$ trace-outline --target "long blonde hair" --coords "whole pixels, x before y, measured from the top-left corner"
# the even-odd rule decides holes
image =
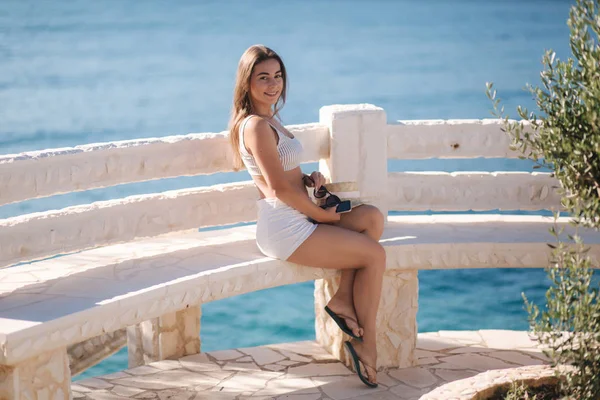
[[[287,90],[287,76],[284,64],[279,55],[271,49],[263,45],[253,45],[244,52],[239,62],[236,77],[233,99],[233,104],[229,126],[229,135],[234,157],[234,169],[237,170],[243,166],[239,151],[239,131],[242,121],[248,116],[254,113],[252,102],[250,96],[250,82],[255,66],[264,61],[271,59],[277,60],[280,64],[283,81],[283,89],[274,109],[274,116],[278,116],[278,113],[285,103]]]

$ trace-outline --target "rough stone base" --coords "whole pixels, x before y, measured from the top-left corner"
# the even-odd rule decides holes
[[[416,269],[409,271],[386,271],[383,283],[382,296],[377,318],[377,328],[378,370],[397,367],[404,368],[415,364],[414,350],[416,346],[417,333],[416,316],[418,308],[418,282]],[[315,308],[316,318],[315,325],[317,342],[335,357],[349,367],[353,368],[350,358],[346,354],[343,342],[349,339],[339,328],[324,310],[324,308],[339,286],[339,276],[334,278],[315,280]]]
[[[68,358],[65,347],[60,349],[48,352],[27,360],[15,366],[0,366],[0,399],[35,400],[50,399],[55,400],[70,399],[71,395],[71,377]]]
[[[200,306],[193,306],[183,310],[158,317],[127,328],[128,362],[130,368],[170,358],[180,358],[187,355],[200,353],[200,340],[199,335],[201,310]]]
[[[559,382],[559,375],[556,369],[546,365],[534,365],[522,367],[494,370],[485,372],[472,377],[451,382],[445,385],[439,387],[421,397],[421,400],[444,400],[448,399],[465,400],[471,400],[488,399],[501,387],[509,387],[511,383],[519,382],[529,387],[538,387],[544,385],[557,385]]]
[[[121,329],[116,331],[104,334],[87,340],[68,347],[67,349],[70,362],[70,368],[72,376],[79,374],[88,368],[100,362],[118,351],[127,344],[127,333],[126,329]]]

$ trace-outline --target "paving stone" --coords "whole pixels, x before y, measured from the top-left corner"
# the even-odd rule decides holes
[[[141,366],[126,370],[130,375],[139,376],[148,375],[156,373],[160,371],[159,369],[153,368],[149,366]]]
[[[505,349],[513,349],[517,347],[522,348],[532,348],[537,347],[537,343],[530,338],[528,332],[524,331],[494,330],[481,330],[479,331],[487,347],[500,350]]]
[[[429,389],[417,389],[407,385],[399,384],[389,389],[389,391],[403,400],[406,400],[414,398],[419,398],[423,394],[429,391]]]
[[[251,362],[242,363],[240,362],[229,362],[224,365],[223,370],[228,371],[259,371],[260,369],[255,363]]]
[[[357,397],[352,397],[351,400],[397,400],[402,399],[397,395],[389,391],[380,391],[382,392],[378,392],[371,394],[360,395]]]
[[[217,385],[220,381],[219,379],[216,379],[204,374],[193,373],[188,371],[182,370],[172,370],[170,371],[166,371],[160,374],[160,377],[166,380],[177,382],[181,386],[193,386],[197,389],[203,386],[207,388]]]
[[[313,380],[318,387],[328,396],[335,400],[343,400],[357,397],[363,395],[372,395],[378,392],[387,390],[384,386],[379,386],[376,388],[370,388],[363,384],[355,373],[353,376],[339,377],[323,377],[313,378]]]
[[[126,400],[129,398],[113,394],[105,390],[100,390],[90,393],[86,394],[86,398],[92,400]]]
[[[478,371],[466,370],[460,369],[462,370],[456,370],[438,369],[433,372],[445,382],[449,382],[463,379],[471,377],[478,374]]]
[[[288,370],[287,375],[295,378],[298,377],[312,377],[334,375],[349,375],[354,373],[340,363],[328,363],[326,364],[309,364],[297,367],[290,367]]]
[[[254,372],[241,372],[229,379],[219,384],[219,386],[240,391],[246,391],[251,390],[254,392],[264,388],[269,380],[276,378],[282,375],[280,372],[256,371]]]
[[[117,379],[121,378],[130,377],[132,376],[128,374],[121,371],[113,373],[107,375],[103,375],[102,378],[102,379],[107,380]]]
[[[484,341],[482,337],[477,331],[446,331],[442,330],[438,332],[440,337],[444,337],[453,339],[458,340],[462,340],[470,342],[480,343]]]
[[[113,383],[125,386],[139,388],[149,390],[161,390],[187,386],[193,386],[209,388],[219,383],[220,381],[206,375],[183,370],[173,370],[169,371],[165,371],[160,374],[146,375],[120,379],[112,381]]]
[[[161,370],[170,370],[180,368],[181,366],[178,360],[161,360],[163,361],[159,361],[151,363],[150,366]]]
[[[146,400],[153,399],[157,399],[158,397],[158,395],[154,392],[145,392],[138,395],[134,396],[135,399],[142,399]]]
[[[331,354],[324,350],[321,352],[312,354],[312,358],[317,361],[321,361],[321,362],[325,361],[338,362],[339,360]]]
[[[94,389],[108,389],[113,387],[113,384],[97,378],[87,378],[89,379],[85,379],[78,381],[78,385]]]
[[[290,361],[304,362],[304,363],[313,361],[311,359],[297,354],[292,352],[290,352],[283,350],[279,350],[280,353],[286,357],[290,359]]]
[[[430,336],[432,337],[419,337],[417,341],[417,348],[422,350],[435,351],[450,349],[460,347],[464,347],[464,344],[461,343],[449,338],[436,337]]]
[[[117,386],[113,387],[112,392],[112,393],[116,394],[120,396],[124,396],[129,397],[144,392],[144,390],[142,389],[117,385]]]
[[[335,358],[314,341],[303,341],[305,342],[285,343],[267,346],[270,348],[277,350],[281,350],[311,357],[316,360],[336,360]]]
[[[183,357],[179,359],[179,362],[182,367],[196,372],[219,371],[221,370],[221,367],[217,364],[211,361],[205,353],[201,353]]]
[[[263,366],[263,369],[273,371],[281,371],[286,369],[287,367],[283,365],[275,364],[271,364]]]
[[[431,370],[434,371],[438,369],[459,370],[464,369],[464,367],[446,362],[442,362],[438,364],[430,365],[429,365],[425,367]]]
[[[178,382],[171,382],[160,377],[160,375],[155,376],[140,376],[118,379],[111,382],[116,383],[114,384],[130,387],[138,388],[146,390],[159,390],[173,388],[181,386]]]
[[[515,348],[514,351],[518,351],[529,356],[542,360],[549,363],[551,361],[549,357],[545,355],[541,349],[519,348]]]
[[[416,364],[420,366],[423,365],[427,365],[436,364],[440,362],[435,358],[431,357],[427,357],[429,358],[423,358],[417,359],[417,360]]]
[[[416,348],[414,353],[416,358],[424,358],[437,357],[441,355],[444,355],[444,353],[425,350],[420,349]]]
[[[478,346],[466,346],[468,347],[463,347],[447,351],[448,354],[455,354],[474,353],[487,353],[495,351],[495,349],[491,349],[486,347]]]
[[[242,352],[251,356],[254,361],[257,364],[262,366],[263,365],[276,363],[280,361],[285,360],[285,356],[270,349],[265,347],[255,347],[253,348],[246,348],[238,349]]]
[[[234,375],[236,373],[233,371],[224,371],[221,370],[217,371],[208,371],[202,372],[203,374],[211,377],[220,381],[221,381],[230,377]]]
[[[222,351],[209,352],[208,355],[209,355],[220,361],[224,361],[233,360],[241,357],[245,355],[236,350],[220,350]]]
[[[377,382],[382,385],[389,387],[399,384],[397,383],[399,382],[395,380],[391,377],[385,372],[378,372],[377,375]]]
[[[196,394],[196,396],[192,399],[195,400],[233,400],[237,399],[238,395],[237,393],[227,392],[203,392]]]
[[[410,368],[405,368],[392,371],[388,372],[390,376],[405,384],[407,384],[416,388],[423,388],[428,387],[436,383],[438,380],[436,376],[426,369],[421,367],[412,367]]]
[[[286,395],[280,396],[275,399],[280,400],[319,400],[321,397],[321,392],[314,394],[296,394]]]
[[[320,393],[315,384],[310,378],[287,378],[287,374],[284,378],[276,379],[272,380],[267,383],[265,388],[258,391],[253,395],[258,396],[281,396],[287,394],[293,394],[297,395],[304,394],[320,394]]]
[[[169,389],[171,390],[166,390],[158,392],[158,398],[161,400],[189,400],[196,395],[193,392],[177,390],[173,390]]]
[[[493,370],[491,369],[513,368],[517,366],[513,364],[509,364],[501,360],[484,356],[480,354],[459,354],[461,355],[456,355],[440,358],[441,361],[456,365],[465,369],[472,369],[480,371]]]
[[[255,361],[250,356],[246,356],[241,358],[240,358],[235,361],[239,362],[251,362]]]
[[[88,388],[77,384],[76,383],[72,383],[71,386],[71,390],[83,393],[86,393],[91,391],[92,390]]]
[[[284,360],[276,363],[276,364],[286,366],[291,366],[301,364],[301,362],[288,360]]]
[[[521,365],[523,366],[528,365],[541,365],[545,363],[541,360],[519,352],[513,351],[502,351],[500,352],[495,352],[487,353],[487,357],[488,356],[500,359],[511,363]]]

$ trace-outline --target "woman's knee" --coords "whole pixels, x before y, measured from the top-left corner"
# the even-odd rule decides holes
[[[368,260],[367,264],[368,268],[372,268],[376,269],[381,272],[385,270],[386,262],[386,253],[384,247],[380,244],[376,242],[372,242],[372,244],[367,251],[368,251]]]
[[[378,235],[381,236],[382,232],[383,232],[385,219],[383,214],[377,207],[370,205],[365,205],[366,209],[367,222],[369,230]]]

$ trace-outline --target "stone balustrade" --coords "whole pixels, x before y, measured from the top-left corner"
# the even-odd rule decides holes
[[[256,248],[252,226],[237,227],[210,232],[198,232],[198,228],[253,221],[256,217],[256,192],[250,181],[128,197],[0,220],[0,312],[0,398],[70,398],[69,375],[121,346],[126,328],[130,367],[172,358],[180,358],[200,352],[200,304],[264,288],[315,279],[316,342],[336,358],[348,364],[342,346],[343,336],[322,310],[337,286],[336,272],[304,267],[263,257]],[[319,161],[319,169],[333,182],[355,182],[361,197],[383,210],[415,211],[526,210],[559,209],[558,182],[547,173],[505,172],[388,172],[388,159],[516,157],[497,121],[473,120],[387,122],[384,110],[370,105],[323,106],[318,124],[289,126],[305,147],[304,162]],[[539,216],[464,215],[389,217],[382,241],[388,256],[378,323],[379,368],[414,366],[417,335],[418,269],[444,268],[544,267],[549,255],[547,230],[555,221]],[[0,205],[64,193],[157,179],[231,171],[231,153],[225,133],[188,135],[80,146],[0,157]],[[595,232],[583,231],[592,258],[600,259],[600,236]],[[568,217],[555,222],[567,227]]]

